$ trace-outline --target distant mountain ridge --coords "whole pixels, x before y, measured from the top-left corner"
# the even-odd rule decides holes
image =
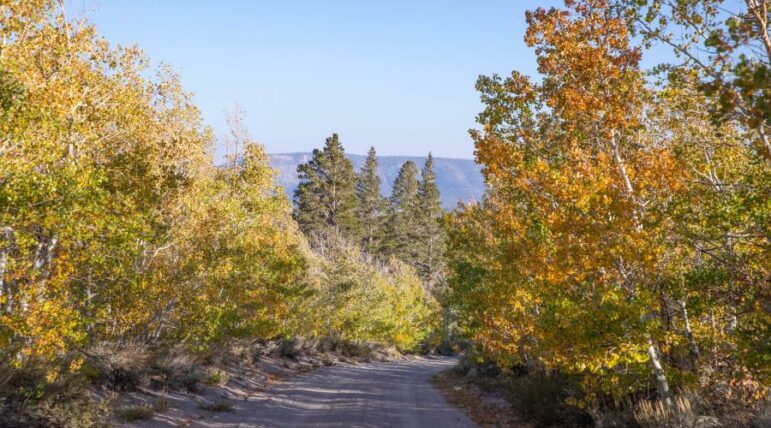
[[[455,208],[460,201],[468,202],[481,200],[484,190],[484,184],[480,168],[473,160],[452,158],[434,157],[434,164],[443,207],[448,210]],[[278,180],[291,199],[299,182],[297,175],[297,166],[310,160],[313,154],[306,152],[301,153],[292,153],[270,154],[270,165],[279,171]],[[382,191],[384,196],[388,197],[397,174],[403,163],[412,160],[421,169],[426,158],[414,156],[378,156],[378,170],[382,183]],[[345,155],[352,161],[356,173],[360,170],[366,159],[364,155],[349,154]]]

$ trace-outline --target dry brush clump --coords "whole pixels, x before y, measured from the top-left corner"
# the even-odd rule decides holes
[[[200,357],[187,350],[181,349],[175,349],[170,351],[165,351],[152,362],[151,367],[153,374],[152,380],[156,388],[160,389],[179,390],[186,390],[192,393],[200,393],[207,379],[207,372],[202,366]]]
[[[16,375],[17,380],[3,386],[6,392],[0,400],[0,425],[11,427],[94,427],[102,427],[109,416],[109,403],[105,402],[99,403],[94,402],[89,391],[83,388],[80,381],[71,377],[63,378],[53,382],[41,381],[45,377],[39,373],[30,373],[25,376]]]
[[[203,403],[199,403],[199,408],[210,412],[230,412],[234,410],[235,406],[231,402],[223,400],[216,401]]]
[[[156,414],[165,412],[169,407],[169,401],[163,398],[160,398],[149,404],[146,403],[120,406],[113,410],[113,414],[119,419],[123,421],[129,422],[152,419]]]
[[[657,401],[641,400],[635,407],[634,416],[637,423],[643,428],[694,428],[698,426],[708,426],[704,424],[697,425],[699,418],[694,410],[690,400],[684,396],[678,396],[669,405],[661,401]]]
[[[117,346],[103,342],[90,348],[87,354],[82,371],[88,378],[91,383],[98,385],[104,385],[113,390],[120,391],[129,391],[134,390],[146,382],[147,373],[152,356],[150,351],[146,345],[134,344],[129,344],[122,346]]]

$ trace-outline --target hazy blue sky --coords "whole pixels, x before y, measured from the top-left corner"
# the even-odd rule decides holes
[[[513,69],[535,74],[534,52],[523,45],[524,10],[560,2],[503,0],[327,1],[272,0],[268,1],[73,0],[69,6],[79,9],[84,5],[100,33],[113,43],[138,44],[154,62],[165,62],[181,73],[185,87],[193,92],[207,122],[221,135],[224,127],[223,111],[238,101],[247,113],[247,122],[252,135],[271,152],[308,151],[323,144],[325,137],[337,131],[349,153],[364,153],[373,144],[381,155],[422,155],[431,150],[435,155],[470,158],[474,150],[467,133],[481,107],[473,85],[478,74],[507,74]]]

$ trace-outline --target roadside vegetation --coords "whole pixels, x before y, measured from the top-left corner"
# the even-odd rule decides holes
[[[165,393],[222,388],[247,376],[264,376],[264,361],[299,372],[337,362],[387,358],[402,352],[467,349],[465,364],[438,381],[450,395],[472,384],[479,394],[495,394],[491,402],[464,395],[457,400],[511,411],[490,424],[633,426],[761,425],[769,423],[771,291],[769,274],[771,78],[770,3],[764,0],[731,3],[721,0],[565,0],[564,7],[529,11],[525,41],[535,52],[540,75],[481,76],[476,84],[484,107],[471,134],[487,186],[483,201],[443,212],[431,153],[423,165],[404,162],[389,196],[383,196],[374,147],[362,169],[355,171],[336,133],[297,170],[300,183],[291,202],[280,188],[263,147],[251,139],[239,108],[228,114],[228,133],[218,141],[231,149],[226,163],[216,167],[211,156],[215,137],[170,67],[153,68],[137,47],[110,46],[88,22],[68,19],[62,2],[50,0],[0,0],[0,426],[100,426],[111,418],[141,421],[170,410]],[[672,50],[672,61],[644,69],[639,65],[651,46]],[[233,401],[207,400],[196,408],[210,412],[238,411]],[[110,397],[139,390],[151,398],[124,403]]]
[[[215,139],[175,74],[166,66],[152,71],[139,48],[113,46],[96,34],[92,24],[68,19],[62,3],[46,0],[0,2],[0,338],[0,417],[4,424],[27,426],[86,426],[102,422],[106,410],[93,401],[87,386],[129,391],[141,387],[195,391],[206,377],[204,361],[234,341],[310,341],[327,344],[321,352],[368,354],[374,347],[393,347],[409,352],[432,340],[438,305],[430,290],[439,281],[441,241],[439,198],[429,162],[419,185],[417,175],[404,180],[409,189],[389,202],[380,195],[374,150],[364,172],[354,173],[335,136],[300,173],[303,181],[296,210],[280,188],[263,148],[250,139],[239,109],[228,114],[229,131],[222,142],[233,149],[227,165],[215,167],[211,152]],[[153,404],[115,409],[127,419],[142,419],[164,409]],[[401,229],[385,231],[384,224],[398,216]],[[426,251],[417,243],[432,239]]]
[[[770,351],[769,222],[771,86],[768,2],[567,0],[563,7],[528,12],[525,42],[535,50],[540,75],[481,76],[476,84],[485,107],[478,117],[479,129],[471,132],[488,189],[483,202],[458,209],[447,217],[449,278],[448,305],[462,330],[475,344],[474,361],[496,363],[523,415],[546,424],[693,426],[700,415],[720,425],[768,424]],[[672,61],[644,71],[639,64],[652,44],[660,51],[673,48]]]

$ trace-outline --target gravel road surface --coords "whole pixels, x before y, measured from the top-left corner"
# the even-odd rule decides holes
[[[271,387],[259,396],[237,404],[234,412],[220,413],[208,418],[194,422],[192,426],[211,427],[389,427],[463,428],[476,426],[462,411],[450,405],[429,382],[434,373],[452,367],[458,360],[442,357],[426,357],[406,361],[352,365],[344,364],[322,368],[306,374],[294,377]]]

